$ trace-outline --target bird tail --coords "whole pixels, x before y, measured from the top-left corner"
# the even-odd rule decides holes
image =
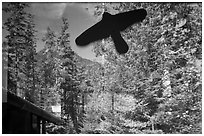
[[[112,38],[115,45],[115,47],[118,53],[120,54],[124,54],[128,52],[129,48],[129,47],[122,37],[120,33],[121,32],[113,32],[111,35]]]

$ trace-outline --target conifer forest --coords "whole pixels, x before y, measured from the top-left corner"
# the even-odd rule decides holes
[[[166,2],[162,3],[150,2],[122,2],[118,3],[114,2],[103,2],[94,3],[95,5],[92,16],[99,21],[104,11],[112,14],[116,14],[142,8],[147,11],[147,15],[144,20],[129,27],[120,33],[122,37],[128,45],[129,49],[127,53],[121,55],[116,51],[112,37],[108,37],[94,42],[89,46],[93,46],[93,51],[96,57],[101,58],[101,61],[91,60],[82,57],[75,52],[70,41],[71,33],[69,20],[66,16],[62,17],[60,25],[60,31],[56,32],[53,28],[48,26],[42,38],[38,39],[36,25],[34,20],[35,16],[27,10],[32,3],[7,3],[2,9],[2,14],[8,14],[7,19],[2,23],[3,29],[7,32],[2,41],[2,78],[4,83],[4,76],[7,76],[7,88],[2,88],[32,103],[38,107],[59,117],[64,122],[60,124],[46,122],[46,133],[51,134],[202,134],[202,23],[202,3],[180,3]],[[36,52],[36,44],[39,39],[43,43],[43,49]],[[52,106],[60,105],[60,114],[53,112]]]

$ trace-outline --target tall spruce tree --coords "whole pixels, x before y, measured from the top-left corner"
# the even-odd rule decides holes
[[[68,32],[67,32],[69,27],[67,19],[63,18],[63,24],[60,35],[58,38],[57,42],[58,44],[58,48],[60,52],[61,66],[59,66],[63,69],[61,71],[64,73],[62,77],[63,78],[60,86],[62,90],[62,101],[61,99],[62,107],[62,111],[64,116],[66,117],[67,121],[71,120],[73,123],[73,127],[75,131],[75,133],[80,133],[81,131],[81,127],[83,126],[82,122],[83,121],[79,118],[83,116],[80,116],[79,107],[80,97],[79,97],[81,92],[80,88],[80,84],[79,73],[77,65],[76,66],[77,60],[74,51],[71,49],[70,44],[69,38],[70,36]]]
[[[40,106],[41,107],[48,110],[49,109],[50,111],[51,106],[52,106],[59,100],[55,99],[54,101],[54,97],[58,98],[57,97],[57,91],[55,91],[55,85],[56,79],[54,71],[55,67],[56,52],[55,50],[56,44],[56,36],[54,30],[53,32],[49,26],[42,40],[45,44],[44,49],[39,52],[38,67],[37,71],[38,77],[38,83],[39,87],[38,92],[39,93],[38,98],[39,101],[38,102]]]
[[[18,3],[14,2],[16,3],[6,3],[6,5],[3,9],[9,16],[4,24],[5,28],[8,32],[8,35],[5,37],[7,41],[6,41],[8,45],[8,91],[14,92],[14,93],[23,97],[27,97],[25,98],[34,103],[33,93],[34,95],[35,87],[35,76],[34,72],[35,62],[35,56],[36,52],[35,47],[36,47],[35,30],[35,26],[33,22],[33,15],[25,11],[25,9],[29,7],[29,3]]]
[[[144,7],[147,10],[148,14],[146,18],[143,22],[134,25],[123,32],[122,35],[130,47],[129,52],[123,56],[118,55],[115,53],[111,39],[106,39],[105,42],[98,42],[98,45],[94,49],[97,55],[104,55],[107,61],[119,68],[117,73],[119,76],[117,86],[120,86],[121,92],[128,94],[132,94],[135,98],[135,109],[127,112],[123,112],[119,122],[122,124],[123,128],[126,133],[201,133],[201,120],[200,116],[201,110],[201,74],[196,65],[199,62],[201,54],[201,4],[199,3],[118,3],[114,8],[119,12],[123,12]]]

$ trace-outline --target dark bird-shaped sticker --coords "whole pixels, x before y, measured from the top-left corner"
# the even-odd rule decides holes
[[[144,9],[137,9],[139,10],[135,10],[117,14],[116,15],[112,15],[107,12],[104,12],[102,18],[103,19],[88,29],[79,36],[77,37],[75,41],[78,46],[85,46],[92,42],[96,41],[106,38],[108,38],[110,35],[112,38],[116,49],[119,54],[125,54],[128,50],[129,48],[127,44],[122,37],[120,33],[120,32],[124,30],[128,27],[136,23],[140,22],[144,20],[147,14],[146,10]]]

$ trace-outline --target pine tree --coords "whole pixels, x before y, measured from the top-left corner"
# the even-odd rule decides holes
[[[194,4],[186,3],[121,3],[116,5],[115,9],[121,12],[141,8],[145,8],[148,12],[148,16],[143,22],[134,25],[121,33],[130,47],[130,51],[126,55],[122,56],[117,55],[114,50],[111,39],[106,39],[105,42],[99,42],[95,49],[96,55],[104,55],[107,61],[119,68],[117,73],[119,76],[117,86],[120,86],[121,92],[128,94],[132,94],[135,98],[136,102],[135,109],[131,111],[123,113],[120,119],[124,128],[129,128],[128,133],[201,133],[199,125],[201,120],[198,116],[201,112],[200,107],[201,90],[199,89],[201,84],[200,73],[196,67],[196,63],[201,53],[201,8],[199,3]],[[196,107],[188,109],[190,103],[197,106],[196,110],[191,110]],[[197,93],[192,94],[193,89]],[[193,119],[188,118],[193,115],[194,116]],[[190,97],[195,100],[191,102]],[[194,74],[193,83],[191,80]]]
[[[79,105],[80,98],[79,98],[81,91],[79,85],[80,87],[80,81],[78,73],[79,72],[78,69],[77,64],[76,66],[77,60],[74,51],[71,49],[70,44],[69,38],[70,36],[68,32],[67,32],[69,27],[67,19],[63,18],[63,24],[60,35],[58,38],[57,42],[58,44],[58,48],[60,55],[61,65],[59,66],[63,69],[61,71],[63,72],[62,79],[62,81],[60,87],[62,90],[62,99],[61,101],[62,105],[62,109],[63,115],[64,117],[65,115],[68,122],[70,118],[73,123],[73,127],[76,133],[80,133],[81,131],[81,127],[83,126],[82,121],[80,118]]]
[[[35,76],[34,78],[35,57],[34,57],[36,53],[35,48],[36,46],[35,41],[36,43],[35,34],[35,26],[33,22],[33,15],[29,13],[25,12],[25,9],[30,6],[29,5],[28,3],[7,3],[7,5],[3,10],[9,14],[9,16],[7,20],[4,24],[5,27],[9,34],[6,36],[8,47],[8,90],[13,92],[23,97],[25,96],[26,98],[32,102],[34,102],[33,93],[34,95],[35,87]]]
[[[37,57],[39,57],[38,62],[38,67],[37,71],[38,77],[38,82],[39,86],[38,93],[39,93],[38,100],[39,105],[44,109],[49,109],[56,103],[57,99],[53,100],[54,97],[57,97],[57,92],[56,93],[54,88],[56,80],[56,79],[54,71],[55,67],[56,52],[55,50],[56,44],[56,36],[54,32],[48,26],[47,31],[47,32],[43,38],[42,41],[45,42],[45,45],[43,50],[39,52],[39,55],[42,55]],[[54,95],[55,93],[56,95]]]

